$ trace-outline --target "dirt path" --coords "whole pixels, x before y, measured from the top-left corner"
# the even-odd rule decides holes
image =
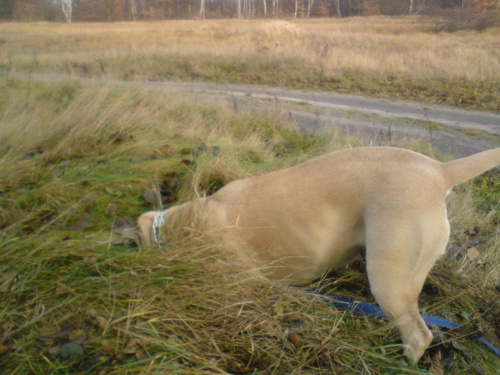
[[[311,133],[319,132],[328,127],[335,126],[341,131],[357,137],[377,141],[408,137],[422,139],[428,141],[439,151],[457,157],[466,156],[484,150],[500,146],[500,114],[489,112],[465,110],[457,107],[445,107],[412,102],[400,102],[329,92],[318,92],[303,90],[290,90],[279,88],[248,85],[237,85],[196,82],[141,82],[113,81],[116,83],[128,85],[132,84],[154,89],[184,92],[195,101],[203,97],[229,101],[236,110],[251,110],[257,107],[266,108],[280,108],[287,111],[302,130]],[[69,78],[78,78],[85,82],[101,81],[106,78],[95,78],[91,79],[67,76],[60,74],[36,74],[32,77],[47,80],[59,80]]]

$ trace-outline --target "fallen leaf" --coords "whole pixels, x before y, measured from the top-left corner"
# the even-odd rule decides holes
[[[283,308],[281,299],[280,299],[274,304],[273,309],[275,314],[279,316],[280,314],[281,316],[283,312]]]
[[[58,356],[59,355],[61,351],[61,347],[59,346],[54,346],[56,347],[52,347],[48,349],[48,351],[51,355],[56,356]]]
[[[469,360],[472,360],[473,358],[472,354],[463,346],[456,340],[451,340],[452,345],[455,350],[459,352],[463,355]]]
[[[288,332],[287,336],[287,340],[293,344],[296,348],[298,348],[302,345],[302,341],[298,335],[294,332]]]
[[[135,354],[136,359],[139,360],[143,360],[148,358],[148,357],[145,353],[145,352],[141,350],[137,350],[137,352]]]
[[[69,331],[67,335],[66,336],[66,332],[64,332],[57,328],[52,327],[48,327],[41,329],[39,334],[39,338],[47,348],[53,346],[62,339],[67,340],[69,335]]]
[[[79,341],[84,339],[85,337],[85,332],[81,329],[75,329],[77,330],[73,330],[69,336],[69,340],[74,341]]]
[[[195,164],[195,160],[194,157],[190,156],[192,157],[186,157],[182,159],[180,163],[189,166],[191,166]]]
[[[103,340],[101,343],[102,348],[110,355],[111,355],[112,351],[112,347],[108,340]]]
[[[231,361],[228,371],[231,373],[246,374],[250,372],[252,372],[252,370],[250,369],[244,364],[238,361],[237,363],[234,359],[233,361]]]
[[[63,294],[67,293],[71,294],[76,295],[76,294],[75,290],[61,283],[58,283],[56,289],[56,294]]]
[[[123,352],[126,354],[135,354],[137,351],[141,343],[141,340],[139,339],[134,338],[129,340]]]
[[[59,335],[59,331],[57,328],[51,327],[45,327],[40,330],[40,336],[44,339],[58,337]]]
[[[479,259],[480,255],[479,251],[474,247],[472,247],[467,250],[467,257],[472,261],[476,261]]]
[[[7,352],[9,349],[10,351],[10,347],[5,345],[0,345],[0,356]]]
[[[154,150],[154,151],[149,157],[149,159],[153,160],[159,158],[157,157],[161,157],[165,155],[161,152],[163,151],[158,150]]]
[[[54,161],[52,156],[50,155],[45,155],[42,162],[42,166],[44,166],[44,167],[48,165],[53,163]]]
[[[95,309],[91,307],[90,306],[87,310],[87,313],[93,318],[97,318],[99,315],[96,309]]]
[[[98,325],[103,331],[106,330],[106,329],[108,325],[108,320],[101,316],[97,316],[99,317],[96,317],[96,322],[97,320]]]
[[[294,313],[290,313],[292,314],[286,314],[282,319],[283,322],[296,322],[301,320],[301,318],[300,314]]]
[[[114,215],[116,212],[117,207],[116,203],[110,202],[112,203],[109,203],[106,209],[106,215],[109,216],[114,216]]]
[[[179,152],[179,150],[175,148],[168,146],[170,145],[166,145],[162,147],[160,151],[161,151],[163,155],[173,155]]]

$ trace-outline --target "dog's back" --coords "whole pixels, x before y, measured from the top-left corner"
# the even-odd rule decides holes
[[[392,148],[358,148],[331,153],[291,168],[244,180],[233,182],[210,198],[225,214],[225,222],[220,224],[229,230],[231,240],[237,247],[254,253],[255,258],[267,265],[268,274],[278,277],[287,277],[292,283],[303,284],[321,276],[329,270],[350,261],[365,251],[368,276],[372,293],[387,316],[393,318],[401,333],[407,357],[416,363],[432,340],[432,335],[421,318],[418,309],[418,296],[426,277],[437,259],[445,250],[450,231],[446,210],[445,198],[450,188],[500,164],[500,148],[447,163],[441,163],[414,152]]]
[[[432,336],[418,313],[418,296],[427,275],[436,260],[446,247],[450,230],[446,214],[445,197],[450,188],[500,164],[500,148],[446,163],[441,163],[417,153],[395,148],[378,147],[348,149],[321,156],[296,166],[247,179],[232,182],[212,196],[176,207],[166,217],[168,226],[182,227],[195,225],[219,233],[224,241],[238,252],[245,255],[242,259],[251,259],[270,276],[284,278],[295,284],[303,284],[318,278],[331,269],[343,265],[365,252],[370,289],[387,316],[395,319],[406,347],[405,354],[416,363],[432,340]],[[141,215],[139,223],[146,239],[154,213]]]

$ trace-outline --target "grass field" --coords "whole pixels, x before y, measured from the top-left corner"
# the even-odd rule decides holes
[[[49,23],[17,24],[0,23],[0,70],[55,71],[90,76],[104,76],[133,80],[137,79],[160,80],[169,79],[261,84],[337,91],[389,98],[409,99],[479,109],[500,111],[500,48],[498,41],[499,28],[494,28],[481,32],[433,33],[422,18],[361,17],[357,18],[284,21],[241,20],[179,21],[158,22],[57,24]]]
[[[389,324],[338,310],[306,292],[243,273],[232,256],[200,235],[170,238],[163,248],[144,249],[136,246],[126,229],[142,213],[153,208],[144,195],[150,188],[160,190],[166,206],[211,193],[232,180],[291,166],[326,152],[365,145],[358,139],[343,136],[334,131],[313,136],[298,133],[286,112],[279,107],[255,111],[235,110],[231,104],[200,99],[197,104],[177,93],[114,84],[104,79],[101,83],[85,84],[76,79],[50,83],[30,78],[27,72],[46,71],[131,79],[197,79],[320,88],[499,110],[499,47],[494,31],[435,35],[424,31],[418,19],[373,18],[332,21],[319,20],[288,22],[231,21],[88,24],[0,24],[0,294],[0,374],[214,374],[440,374],[496,374],[500,360],[474,338],[478,333],[500,347],[499,289],[500,283],[500,178],[497,170],[455,189],[447,200],[453,230],[447,255],[438,261],[423,289],[420,302],[422,312],[456,321],[462,329],[443,333],[419,365],[408,365],[402,360],[399,334]],[[313,284],[311,289],[374,303],[361,260]],[[438,159],[447,159],[419,140],[404,139],[387,145],[412,149]]]
[[[489,174],[456,190],[449,199],[450,216],[454,216],[451,255],[439,261],[424,288],[420,303],[425,313],[450,318],[463,326],[460,332],[447,333],[446,343],[434,348],[418,367],[402,365],[397,331],[385,323],[339,311],[316,298],[238,272],[230,255],[200,237],[172,238],[164,248],[146,250],[134,246],[122,233],[124,222],[151,208],[142,195],[153,186],[160,186],[168,203],[175,203],[212,191],[231,180],[288,166],[338,148],[363,146],[357,141],[333,133],[312,137],[298,134],[278,111],[266,113],[237,113],[221,104],[193,104],[176,95],[108,84],[84,85],[74,81],[49,84],[3,74],[1,81],[0,124],[0,368],[9,374],[120,373],[155,373],[194,374],[213,373],[254,374],[315,373],[416,374],[439,368],[438,354],[454,362],[451,374],[470,373],[476,365],[493,374],[500,364],[497,358],[470,336],[479,331],[498,346],[499,243],[500,239],[498,205],[500,194],[498,174]],[[311,288],[372,302],[361,262],[314,284]],[[399,146],[433,154],[424,144],[409,141]],[[451,348],[450,339],[466,347],[471,359]]]

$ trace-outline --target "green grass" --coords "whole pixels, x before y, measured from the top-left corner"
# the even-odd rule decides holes
[[[142,195],[153,185],[168,185],[172,190],[172,204],[208,192],[229,181],[293,165],[317,155],[340,148],[363,145],[356,140],[341,137],[334,133],[312,137],[296,132],[284,119],[272,113],[236,113],[222,104],[195,104],[164,92],[118,87],[111,84],[85,85],[75,81],[48,84],[4,75],[0,81],[0,197],[0,368],[6,373],[18,374],[121,373],[149,373],[196,374],[226,372],[255,374],[308,373],[322,369],[324,373],[352,374],[356,373],[427,374],[431,365],[427,358],[418,366],[402,365],[398,332],[386,323],[338,311],[320,300],[277,284],[267,283],[237,271],[233,258],[204,237],[173,238],[162,248],[142,249],[120,240],[120,232],[109,228],[151,209]],[[452,242],[466,253],[473,238],[469,231],[481,227],[480,262],[459,254],[439,261],[424,288],[420,303],[427,313],[452,319],[464,326],[464,335],[479,331],[498,345],[498,286],[499,278],[498,175],[491,174],[458,188],[449,200],[450,214],[454,217]],[[356,263],[317,283],[312,287],[372,302],[362,263]],[[450,334],[472,353],[473,360],[488,373],[493,373],[500,363],[485,347],[459,333]],[[457,351],[451,374],[471,373],[471,362]],[[70,341],[84,348],[84,356],[65,358],[61,352]],[[283,337],[286,327],[294,329],[303,344],[297,348]],[[427,145],[409,141],[397,145],[432,154]],[[117,204],[115,214],[108,211],[109,203]]]

